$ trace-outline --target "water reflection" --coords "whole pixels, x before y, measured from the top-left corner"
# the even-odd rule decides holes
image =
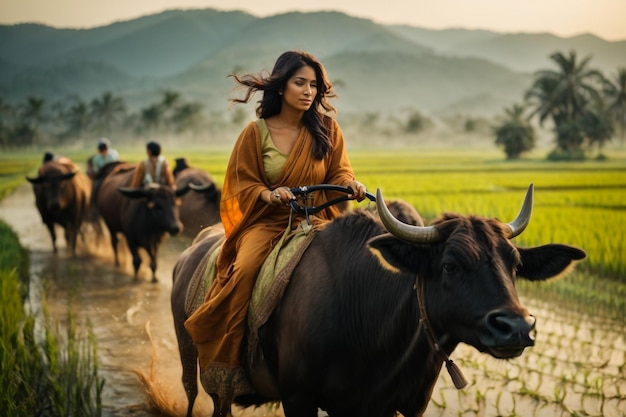
[[[108,261],[86,256],[78,259],[70,259],[44,252],[31,252],[31,273],[39,276],[42,282],[46,282],[47,308],[54,317],[64,321],[69,304],[79,323],[89,321],[98,344],[98,355],[100,366],[100,374],[106,381],[103,393],[103,404],[107,415],[123,416],[130,415],[160,415],[147,411],[145,392],[135,373],[135,369],[147,367],[151,358],[152,350],[145,328],[148,321],[159,353],[158,367],[163,379],[179,386],[180,376],[177,349],[170,310],[169,297],[172,279],[162,279],[157,285],[145,280],[135,280],[125,270],[119,271]],[[170,257],[164,252],[160,267],[162,276],[172,269],[170,263],[174,253],[169,247]]]

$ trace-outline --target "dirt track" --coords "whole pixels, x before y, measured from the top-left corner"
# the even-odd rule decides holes
[[[121,257],[122,268],[115,268],[108,240],[97,244],[93,235],[88,232],[83,243],[79,238],[78,256],[74,260],[67,252],[62,230],[57,231],[58,254],[54,256],[49,235],[37,212],[31,187],[25,184],[0,203],[0,218],[7,222],[19,236],[21,244],[29,250],[31,258],[31,280],[34,298],[42,285],[46,290],[48,311],[62,323],[66,318],[69,304],[81,323],[90,322],[98,343],[99,373],[106,380],[103,396],[103,416],[162,416],[163,414],[149,409],[147,392],[134,370],[140,368],[149,374],[152,349],[146,330],[148,321],[154,341],[157,356],[153,381],[158,395],[165,397],[173,415],[184,415],[186,401],[180,380],[181,371],[170,309],[171,272],[178,255],[189,242],[178,238],[168,238],[159,253],[157,276],[160,282],[151,284],[148,266],[142,266],[140,280],[133,280],[130,255]],[[210,399],[204,394],[196,405],[196,412],[209,412]]]

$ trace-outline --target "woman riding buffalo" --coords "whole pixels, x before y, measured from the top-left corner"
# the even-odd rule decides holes
[[[249,301],[260,267],[289,225],[297,226],[299,218],[292,219],[291,224],[289,201],[295,198],[289,188],[324,183],[351,187],[353,191],[351,198],[361,201],[367,196],[365,186],[357,181],[347,155],[342,130],[334,118],[335,108],[327,102],[327,98],[335,96],[323,65],[310,53],[291,51],[283,53],[277,60],[271,74],[249,74],[242,76],[232,75],[237,83],[247,89],[246,97],[231,99],[232,103],[247,103],[257,91],[261,91],[263,95],[256,109],[258,119],[249,123],[241,133],[233,149],[225,176],[220,207],[226,238],[217,261],[217,275],[202,304],[184,324],[197,347],[202,378],[219,380],[221,386],[230,386],[229,395],[235,397],[252,391],[242,368],[242,348],[246,325],[246,317]],[[341,211],[332,206],[318,213],[314,222],[324,222],[337,216]],[[318,205],[329,200],[331,192],[316,192],[313,204]]]

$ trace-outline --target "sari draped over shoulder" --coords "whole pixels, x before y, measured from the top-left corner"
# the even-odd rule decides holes
[[[355,178],[346,152],[343,135],[339,126],[334,119],[329,119],[333,149],[323,160],[314,160],[313,155],[313,139],[307,129],[301,129],[300,134],[275,184],[270,183],[266,176],[262,159],[262,137],[257,122],[251,122],[241,134],[232,152],[225,177],[220,206],[221,216],[227,238],[218,263],[218,269],[224,269],[234,256],[234,247],[240,233],[250,225],[272,214],[278,213],[278,216],[271,215],[268,217],[281,222],[286,228],[288,221],[289,208],[269,205],[261,200],[260,195],[265,190],[285,186],[292,188],[301,186],[325,183],[337,185],[346,185]],[[316,216],[325,219],[332,219],[340,213],[337,208],[331,207]],[[315,197],[315,206],[329,200],[331,193],[319,192]]]
[[[222,192],[220,210],[226,237],[217,261],[217,276],[207,294],[203,303],[184,323],[197,347],[201,372],[212,367],[221,369],[216,375],[224,380],[224,369],[231,369],[234,376],[229,376],[230,381],[240,379],[242,371],[241,362],[247,310],[252,290],[262,263],[289,224],[290,208],[286,205],[273,205],[265,203],[260,196],[264,190],[285,186],[290,188],[325,183],[346,186],[355,177],[346,152],[342,131],[334,119],[326,118],[330,130],[331,150],[320,161],[313,156],[314,139],[306,128],[302,128],[296,141],[275,183],[270,183],[265,172],[262,153],[261,120],[249,123],[237,140],[229,160]],[[337,196],[336,192],[316,192],[312,204],[317,205]],[[315,215],[322,220],[329,220],[340,214],[336,207],[330,207]],[[303,218],[296,218],[291,220],[294,226]]]

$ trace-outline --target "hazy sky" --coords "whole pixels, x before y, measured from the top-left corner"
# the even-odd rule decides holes
[[[104,25],[121,20],[127,20],[169,9],[212,8],[223,10],[242,10],[260,17],[292,11],[338,10],[353,16],[366,18],[383,24],[409,24],[414,26],[437,29],[456,27],[493,30],[501,32],[549,32],[561,36],[571,36],[583,33],[592,33],[608,40],[626,40],[626,0],[525,0],[521,1],[491,0],[321,0],[141,0],[0,0],[0,24],[36,22],[58,27],[91,27]]]

